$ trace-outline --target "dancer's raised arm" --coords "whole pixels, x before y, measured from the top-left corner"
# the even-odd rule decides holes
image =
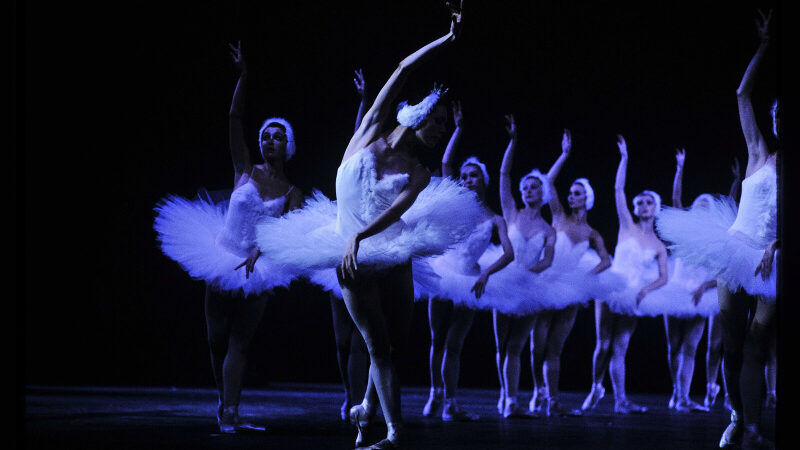
[[[238,184],[240,177],[244,174],[249,174],[252,170],[252,164],[250,159],[249,150],[246,144],[242,121],[245,99],[245,93],[247,86],[248,73],[246,64],[241,47],[241,41],[238,41],[236,45],[228,44],[235,67],[239,74],[239,78],[235,88],[229,113],[229,143],[235,174],[234,185]]]
[[[453,156],[462,136],[463,128],[463,116],[460,101],[454,101],[452,104],[453,117],[455,125],[455,129],[448,143],[442,158],[442,177],[452,178],[456,176],[451,165]]]
[[[380,135],[384,123],[390,112],[392,103],[399,93],[407,78],[409,73],[415,69],[423,62],[428,59],[440,48],[454,41],[458,36],[461,26],[461,9],[448,3],[448,6],[451,10],[451,22],[450,31],[445,35],[431,42],[413,53],[401,61],[396,69],[378,93],[372,105],[365,115],[361,124],[352,137],[346,149],[342,161],[346,160],[358,151],[374,141]]]
[[[513,157],[517,139],[517,131],[513,115],[509,115],[504,116],[507,122],[506,129],[509,136],[509,142],[505,151],[500,170],[500,196],[502,212],[504,218],[507,223],[513,223],[517,213],[517,207],[513,195],[511,185],[511,172]]]
[[[627,204],[626,196],[624,191],[628,158],[628,154],[626,142],[622,135],[617,135],[618,139],[617,144],[620,151],[620,161],[616,175],[615,184],[615,200],[620,230],[632,227],[634,223]]]
[[[553,218],[553,221],[559,220],[564,214],[563,206],[561,203],[555,187],[555,180],[569,155],[572,146],[571,133],[568,129],[564,129],[561,145],[562,152],[548,172],[547,175],[550,185],[551,197],[549,203]]]
[[[673,183],[672,200],[672,206],[676,208],[683,208],[681,197],[682,197],[682,186],[683,170],[685,159],[685,149],[676,149],[676,170]]]
[[[358,69],[354,71],[355,77],[353,80],[358,94],[360,98],[360,100],[355,123],[355,130],[357,131],[363,119],[364,114],[366,110],[366,106],[368,102],[368,98],[365,81],[362,69]]]
[[[769,37],[768,28],[772,13],[771,9],[766,15],[760,11],[756,23],[760,44],[755,54],[751,60],[737,89],[737,95],[740,121],[743,133],[746,140],[748,151],[748,159],[745,174],[745,178],[761,167],[769,154],[766,143],[756,121],[751,99],[751,95],[757,73],[762,62],[768,46]]]

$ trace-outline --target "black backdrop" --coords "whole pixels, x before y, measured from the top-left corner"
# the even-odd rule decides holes
[[[20,366],[27,384],[213,386],[208,360],[202,304],[203,283],[192,279],[159,251],[152,226],[155,202],[168,193],[192,197],[198,188],[231,189],[232,172],[227,144],[227,113],[236,75],[225,44],[241,38],[251,73],[246,122],[253,151],[259,122],[268,115],[283,115],[295,125],[298,153],[286,168],[290,179],[308,194],[313,186],[332,196],[335,170],[352,131],[357,101],[351,71],[362,66],[372,95],[404,56],[448,30],[448,13],[441,3],[421,0],[397,2],[200,2],[179,6],[170,2],[19,4],[16,53],[18,117],[17,220],[21,259],[18,308],[24,329]],[[758,42],[753,21],[758,7],[777,7],[776,2],[677,2],[631,6],[616,2],[480,2],[467,0],[463,39],[412,75],[401,97],[417,101],[439,80],[463,103],[466,127],[458,158],[476,154],[487,163],[492,179],[487,202],[497,211],[497,172],[507,140],[502,118],[508,112],[516,114],[520,138],[514,169],[515,178],[538,166],[545,171],[558,155],[562,127],[571,128],[575,147],[557,185],[563,196],[571,179],[588,176],[598,197],[589,219],[613,250],[617,230],[612,187],[618,156],[614,135],[624,133],[629,145],[628,198],[643,189],[656,190],[669,203],[676,146],[687,147],[684,203],[703,192],[727,192],[731,181],[729,167],[734,155],[745,163],[746,150],[739,126],[734,92]],[[328,296],[306,283],[277,294],[268,308],[253,345],[246,386],[262,386],[271,381],[338,382]],[[643,318],[628,351],[630,391],[668,392],[670,388],[662,320]],[[491,316],[480,313],[463,352],[462,386],[496,387]],[[588,390],[594,334],[592,309],[583,309],[565,349],[561,387],[568,390]],[[756,84],[754,101],[763,132],[770,128],[768,106],[779,90],[781,11],[773,20],[774,43]],[[428,333],[425,304],[416,309],[411,349],[400,372],[405,384],[426,385]],[[427,161],[436,169],[444,141]],[[703,363],[696,369],[695,386],[704,385]]]

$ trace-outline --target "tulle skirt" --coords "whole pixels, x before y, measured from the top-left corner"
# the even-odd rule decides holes
[[[690,265],[701,267],[732,291],[742,288],[749,294],[763,296],[767,302],[775,302],[777,281],[776,276],[775,257],[773,257],[771,275],[765,280],[755,272],[764,255],[766,244],[738,233],[731,234],[728,230],[736,219],[736,206],[729,197],[716,198],[709,208],[693,208],[689,210],[666,208],[657,215],[656,227],[662,239],[669,242],[672,253]]]
[[[256,294],[280,286],[287,287],[297,274],[286,267],[274,265],[262,255],[255,264],[253,272],[246,276],[244,267],[234,270],[249,256],[245,250],[235,251],[217,244],[217,237],[224,228],[226,208],[221,205],[216,205],[204,200],[189,200],[176,196],[169,196],[161,201],[155,209],[157,213],[154,225],[163,253],[175,261],[193,278],[205,281],[215,288],[226,291],[241,291],[246,295]]]

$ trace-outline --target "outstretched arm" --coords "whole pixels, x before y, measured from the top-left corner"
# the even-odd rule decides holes
[[[667,255],[666,250],[663,246],[659,250],[656,257],[658,264],[659,278],[642,288],[638,294],[636,300],[638,306],[649,292],[665,285],[668,281],[667,266]]]
[[[678,208],[683,208],[681,199],[682,195],[682,188],[683,168],[685,160],[685,149],[677,149],[675,157],[676,157],[676,170],[673,184],[672,199],[673,207]]]
[[[564,210],[555,187],[555,180],[569,155],[572,146],[571,137],[571,133],[568,129],[564,129],[561,145],[562,152],[547,174],[550,185],[551,197],[549,203],[553,218],[563,216]]]
[[[505,118],[508,123],[506,129],[509,135],[509,142],[505,151],[501,166],[500,175],[500,196],[502,212],[507,223],[513,223],[517,212],[516,204],[512,194],[511,179],[511,171],[514,151],[516,146],[517,136],[517,131],[513,115],[506,115]]]
[[[507,234],[507,226],[505,221],[501,216],[496,216],[492,219],[497,231],[503,250],[503,254],[491,265],[482,271],[476,282],[470,290],[475,293],[476,298],[480,298],[484,291],[490,275],[495,273],[508,265],[514,258],[513,248]]]
[[[413,53],[401,61],[396,69],[378,93],[372,105],[365,115],[361,124],[352,137],[343,156],[343,162],[359,150],[375,140],[379,136],[384,122],[388,116],[392,103],[399,93],[409,74],[438,50],[456,39],[461,27],[461,9],[447,3],[451,10],[451,24],[450,31],[445,35],[431,42]]]
[[[709,280],[703,283],[693,292],[692,296],[695,306],[698,305],[703,295],[707,290],[717,288],[717,282],[714,278],[714,280]]]
[[[729,197],[734,201],[736,201],[738,196],[739,196],[741,183],[741,173],[738,158],[735,157],[731,169],[733,176],[733,180],[730,189],[729,193]]]
[[[771,9],[767,15],[759,11],[760,18],[756,18],[756,23],[760,44],[755,54],[751,60],[737,89],[737,96],[740,121],[743,133],[746,140],[748,151],[748,159],[745,177],[749,175],[762,166],[768,155],[768,150],[762,134],[757,125],[751,99],[751,95],[757,73],[767,49],[769,38],[768,28],[772,13]]]
[[[633,220],[627,205],[626,195],[624,191],[628,158],[627,146],[623,136],[619,134],[617,143],[621,157],[616,176],[614,190],[615,188],[615,201],[620,229],[627,228],[633,226]]]
[[[355,125],[355,130],[358,130],[362,121],[368,100],[365,81],[362,69],[358,69],[354,71],[355,77],[353,80],[358,94],[360,98],[360,102],[357,113]]]
[[[244,109],[245,96],[248,74],[246,63],[241,48],[241,41],[238,41],[236,46],[229,44],[230,53],[236,68],[239,73],[239,78],[235,88],[229,113],[229,143],[235,174],[234,184],[237,184],[240,177],[244,174],[250,174],[252,167],[248,150],[245,140],[242,121],[242,117]]]
[[[455,129],[448,143],[442,158],[442,176],[448,178],[453,178],[458,175],[453,170],[452,165],[452,157],[460,141],[463,129],[463,116],[460,101],[454,101],[452,105],[453,116],[455,124]]]

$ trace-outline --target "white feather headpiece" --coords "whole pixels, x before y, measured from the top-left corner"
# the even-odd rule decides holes
[[[585,190],[586,198],[585,206],[587,211],[592,209],[594,205],[595,199],[595,195],[592,187],[589,182],[588,178],[579,178],[574,181],[574,184],[579,184],[583,186]]]
[[[485,164],[481,162],[478,158],[474,156],[470,156],[462,164],[460,169],[462,169],[468,165],[474,165],[480,168],[482,172],[485,186],[488,186],[489,182],[489,176]]]
[[[649,190],[644,190],[633,198],[632,202],[634,207],[633,214],[637,217],[639,217],[639,209],[637,203],[640,198],[644,196],[650,196],[654,199],[655,203],[655,216],[660,212],[662,203],[661,196],[657,193],[653,191]]]
[[[258,137],[259,147],[262,157],[264,157],[261,138],[265,129],[269,127],[270,124],[277,123],[284,127],[287,140],[285,156],[285,161],[289,161],[295,153],[296,149],[293,128],[286,119],[278,117],[273,117],[265,120],[260,128]]]
[[[519,185],[519,189],[522,194],[523,190],[523,185],[526,180],[530,178],[537,178],[541,182],[542,194],[542,204],[549,203],[551,198],[550,185],[549,181],[546,175],[541,173],[538,169],[534,169],[530,172],[521,178]]]
[[[435,86],[431,92],[421,101],[415,105],[409,105],[407,101],[401,102],[398,106],[397,120],[400,125],[406,126],[416,130],[419,126],[428,116],[434,108],[440,99],[447,91],[447,89],[443,89],[439,86]]]

